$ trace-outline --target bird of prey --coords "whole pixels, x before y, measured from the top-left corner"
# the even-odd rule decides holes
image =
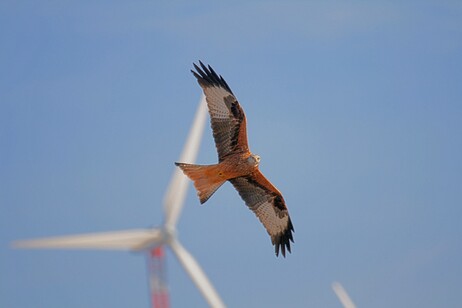
[[[205,203],[224,182],[229,181],[235,188],[248,207],[252,210],[264,226],[271,238],[272,243],[275,247],[276,257],[280,250],[285,258],[286,250],[291,252],[290,241],[294,241],[292,233],[294,229],[283,197],[279,190],[266,179],[259,169],[260,157],[251,153],[248,145],[246,127],[246,118],[243,110],[226,81],[213,70],[210,65],[206,66],[199,60],[200,67],[194,64],[195,71],[191,70],[204,92],[211,120],[211,125],[218,154],[218,164],[208,165],[200,165],[181,163],[175,163],[194,183],[201,204]]]

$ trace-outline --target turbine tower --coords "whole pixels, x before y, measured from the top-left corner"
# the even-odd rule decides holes
[[[169,303],[164,274],[164,247],[169,247],[176,256],[178,260],[188,274],[207,302],[212,307],[225,307],[224,303],[198,263],[194,258],[182,245],[179,241],[176,234],[176,227],[183,205],[188,187],[188,181],[179,168],[175,168],[168,188],[163,201],[165,215],[163,224],[157,228],[125,230],[111,232],[76,235],[18,241],[13,243],[14,247],[19,248],[90,249],[125,250],[145,253],[147,260],[147,266],[151,295],[151,300],[153,307],[160,308],[168,307]],[[204,94],[202,96],[193,123],[179,161],[193,163],[196,159],[206,120],[207,108]]]

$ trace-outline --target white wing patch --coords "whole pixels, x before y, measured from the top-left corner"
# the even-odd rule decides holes
[[[252,209],[261,222],[265,227],[271,237],[283,233],[287,227],[288,223],[289,217],[288,215],[281,215],[277,213],[272,201],[268,201],[258,206],[256,209]]]
[[[228,91],[220,87],[213,86],[215,87],[208,87],[204,89],[209,110],[211,117],[219,119],[228,119],[233,116],[229,108],[225,102],[225,98],[231,95]]]

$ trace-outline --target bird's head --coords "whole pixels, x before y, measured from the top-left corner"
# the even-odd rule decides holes
[[[255,167],[259,165],[260,160],[260,156],[252,154],[250,155],[252,156],[249,156],[248,160],[250,164],[254,165]]]

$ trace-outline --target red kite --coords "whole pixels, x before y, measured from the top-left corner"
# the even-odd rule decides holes
[[[277,257],[281,249],[284,258],[286,250],[291,251],[290,242],[294,240],[292,233],[294,229],[283,197],[279,190],[268,181],[259,170],[260,157],[251,153],[248,145],[246,129],[246,118],[243,110],[225,80],[214,71],[210,66],[206,67],[203,63],[199,61],[201,68],[194,64],[196,71],[191,71],[196,78],[205,95],[211,120],[211,125],[219,159],[218,164],[210,165],[198,165],[182,163],[174,163],[193,181],[201,204],[205,203],[224,182],[229,181],[235,188],[248,207],[254,212],[266,229],[271,238]]]

